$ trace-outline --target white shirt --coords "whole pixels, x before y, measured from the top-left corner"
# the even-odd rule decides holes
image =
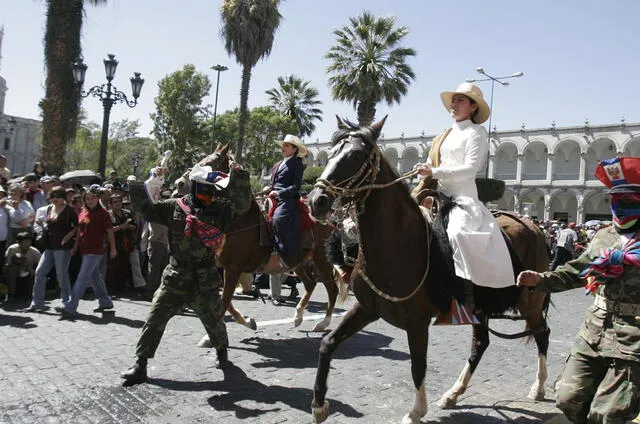
[[[481,126],[467,120],[453,123],[451,131],[440,146],[440,166],[432,168],[433,177],[438,179],[438,189],[454,199],[456,206],[450,210],[447,232],[452,249],[456,275],[467,279],[480,286],[499,288],[515,284],[514,276],[509,253],[500,229],[491,212],[479,201],[475,178],[484,163],[488,150],[488,139],[486,130]]]

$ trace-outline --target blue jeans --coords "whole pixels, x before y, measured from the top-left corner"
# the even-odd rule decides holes
[[[109,308],[113,308],[113,303],[108,294],[102,274],[100,269],[100,265],[104,255],[88,254],[82,256],[82,264],[72,291],[71,299],[65,308],[70,314],[75,314],[78,306],[79,301],[83,296],[89,283],[93,286],[95,296],[99,299],[99,307]]]
[[[55,265],[56,275],[60,290],[61,301],[64,307],[68,304],[70,295],[70,283],[68,271],[69,264],[71,259],[70,250],[50,250],[46,249],[43,253],[37,266],[35,273],[35,280],[33,288],[31,307],[41,308],[44,307],[45,295],[47,276],[51,270]]]

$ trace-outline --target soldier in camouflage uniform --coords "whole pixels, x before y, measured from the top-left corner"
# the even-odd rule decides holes
[[[612,195],[611,206],[614,224],[597,232],[587,248],[578,258],[570,261],[551,272],[537,273],[533,271],[524,271],[518,278],[518,285],[536,286],[536,290],[558,292],[586,285],[587,291],[594,295],[594,303],[588,308],[584,322],[576,338],[559,384],[556,405],[572,423],[625,423],[637,416],[640,411],[640,158],[616,158],[601,162],[596,171],[596,176],[608,186]]]
[[[192,182],[192,192],[179,199],[169,199],[153,203],[151,199],[136,199],[136,190],[131,190],[134,208],[139,208],[147,221],[168,226],[169,233],[170,260],[161,277],[161,284],[154,295],[151,309],[137,345],[136,352],[137,360],[134,366],[121,375],[127,385],[142,383],[147,379],[147,359],[153,357],[159,344],[168,321],[186,305],[190,306],[200,318],[217,353],[218,367],[222,367],[228,364],[228,337],[223,317],[224,313],[220,296],[221,281],[212,251],[193,230],[188,236],[185,232],[189,213],[192,224],[194,216],[202,223],[224,229],[231,223],[235,213],[240,215],[249,202],[233,202],[232,197],[220,198],[214,197],[217,191],[226,188],[216,183],[206,181],[206,174],[213,174],[210,167],[205,167],[204,179],[196,172],[192,171],[190,178]],[[229,185],[228,190],[235,193],[234,186],[248,179],[248,173],[235,169],[226,181]],[[163,169],[154,168],[151,178],[145,182],[146,193],[154,193],[153,185],[158,185]],[[203,167],[197,167],[201,172]]]

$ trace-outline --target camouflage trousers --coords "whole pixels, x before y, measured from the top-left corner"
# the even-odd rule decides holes
[[[572,423],[624,424],[637,416],[640,411],[640,363],[612,358],[603,357],[596,351],[583,339],[578,336],[566,364],[559,384],[556,405]]]
[[[226,326],[223,320],[222,302],[220,298],[218,288],[194,293],[173,289],[162,283],[155,293],[148,317],[142,329],[141,335],[136,348],[136,356],[146,358],[153,358],[168,322],[175,315],[182,311],[183,307],[187,305],[193,309],[203,324],[213,346],[217,349],[229,347]]]

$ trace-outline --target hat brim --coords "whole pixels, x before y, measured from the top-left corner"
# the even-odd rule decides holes
[[[614,194],[633,193],[640,193],[640,185],[634,184],[619,184],[621,185],[614,186],[608,190],[609,195],[610,194]]]
[[[478,106],[478,110],[475,116],[475,124],[481,124],[487,121],[490,115],[491,111],[489,106],[483,98],[476,96],[472,93],[467,92],[449,91],[443,91],[440,95],[443,104],[445,108],[445,110],[450,111],[453,98],[454,94],[462,94],[476,102]]]
[[[282,146],[285,142],[286,143],[296,146],[298,148],[298,152],[297,156],[302,158],[306,156],[308,152],[308,150],[304,144],[300,142],[294,141],[276,141],[276,143]]]

